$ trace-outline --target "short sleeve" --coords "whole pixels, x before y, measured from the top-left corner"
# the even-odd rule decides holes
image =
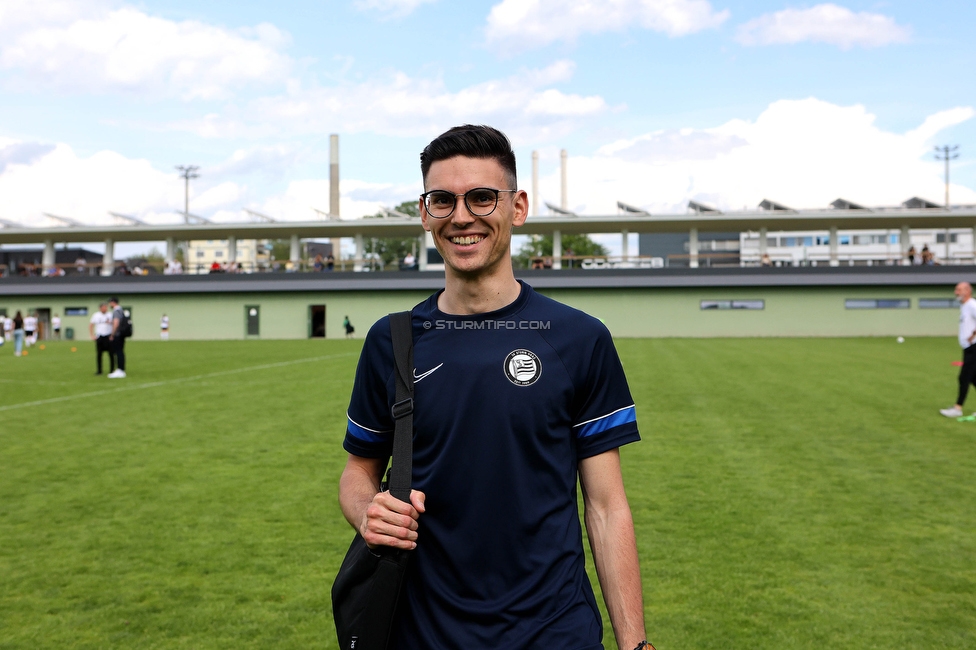
[[[588,359],[584,358],[581,364],[582,377],[576,391],[576,415],[573,422],[578,458],[586,458],[640,440],[636,418],[636,410],[623,369],[609,332],[602,324],[597,323],[593,337],[592,353]]]
[[[394,423],[391,413],[393,386],[393,370],[392,339],[389,326],[389,316],[376,322],[367,334],[357,369],[349,407],[347,413],[347,426],[343,447],[349,454],[369,458],[383,458],[389,456],[392,450]]]

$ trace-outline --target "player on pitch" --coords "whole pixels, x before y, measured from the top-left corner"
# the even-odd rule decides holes
[[[491,127],[467,125],[451,129],[431,142],[420,156],[425,191],[420,198],[421,219],[445,262],[445,288],[413,308],[415,396],[412,493],[409,505],[378,489],[392,448],[394,391],[392,346],[388,318],[381,319],[367,334],[355,379],[344,446],[350,454],[340,482],[339,500],[345,516],[368,543],[414,550],[390,645],[399,649],[466,648],[525,648],[602,649],[602,619],[585,570],[577,501],[577,480],[582,490],[587,531],[617,644],[623,650],[651,648],[646,642],[640,572],[632,517],[624,489],[618,447],[639,440],[634,403],[608,330],[595,318],[542,296],[514,276],[510,251],[512,230],[526,222],[528,195],[516,186],[515,156],[505,135]]]

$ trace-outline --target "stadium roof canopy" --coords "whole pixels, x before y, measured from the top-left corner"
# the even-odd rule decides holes
[[[864,209],[776,210],[759,209],[726,213],[714,212],[696,212],[685,214],[657,215],[629,213],[605,215],[541,215],[529,218],[525,224],[516,230],[516,234],[548,234],[558,230],[564,233],[618,233],[623,231],[652,233],[687,232],[692,228],[706,232],[755,231],[765,228],[769,231],[781,231],[897,229],[904,227],[919,229],[976,228],[976,205],[947,208],[908,208],[904,207]],[[333,220],[263,223],[210,223],[91,226],[73,226],[30,228],[9,221],[0,230],[0,244],[39,244],[47,241],[76,243],[113,241],[220,240],[235,237],[239,240],[255,239],[320,238],[363,236],[368,237],[395,237],[418,236],[423,233],[419,218],[392,216],[379,219]]]

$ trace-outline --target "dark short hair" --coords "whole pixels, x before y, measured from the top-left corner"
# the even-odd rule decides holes
[[[426,186],[426,178],[431,166],[435,162],[449,159],[458,156],[496,160],[505,171],[512,190],[517,188],[516,158],[510,142],[505,134],[491,126],[466,124],[454,127],[432,140],[420,154],[422,175]]]
[[[119,303],[119,299],[117,297],[113,296],[108,299],[109,304],[113,302],[117,304]]]

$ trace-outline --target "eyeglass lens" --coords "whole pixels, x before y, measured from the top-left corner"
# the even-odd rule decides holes
[[[497,206],[498,195],[497,191],[487,188],[475,188],[464,194],[464,201],[469,211],[476,216],[488,216]],[[456,202],[456,195],[446,191],[432,191],[427,196],[426,208],[433,217],[447,217],[454,211]]]

